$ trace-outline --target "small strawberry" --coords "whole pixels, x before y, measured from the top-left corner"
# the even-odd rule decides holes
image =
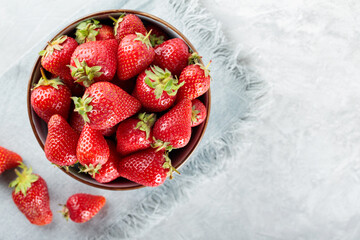
[[[84,21],[77,25],[75,34],[76,36],[76,41],[80,44],[82,44],[86,42],[95,41],[99,41],[111,39],[115,39],[115,37],[113,33],[113,28],[109,26],[100,24],[101,23],[97,20],[93,19],[89,19],[89,20]]]
[[[191,101],[187,99],[183,99],[178,103],[171,109],[156,121],[153,130],[153,134],[154,138],[163,142],[163,147],[169,145],[173,148],[180,148],[185,146],[189,142],[191,135],[191,122],[192,106]],[[154,147],[158,147],[160,142],[158,140],[154,145]]]
[[[145,186],[154,187],[163,184],[168,175],[172,179],[172,172],[174,171],[180,173],[171,165],[171,161],[165,152],[165,150],[160,150],[158,151],[152,148],[148,148],[148,149],[137,152],[122,159],[119,164],[119,171],[121,176],[132,181],[140,184]]]
[[[153,47],[157,47],[156,46],[161,44],[165,41],[168,40],[168,35],[159,27],[155,25],[151,24],[147,24],[146,28],[147,32],[150,32],[151,30],[150,41]]]
[[[118,49],[118,69],[117,73],[119,80],[127,80],[137,75],[146,69],[154,59],[155,54],[150,42],[149,38],[150,32],[145,36],[140,33],[126,35],[120,43]]]
[[[174,75],[179,76],[182,70],[188,65],[188,61],[190,56],[189,49],[185,42],[179,38],[174,38],[164,42],[160,45],[154,48],[155,56],[153,64],[158,66],[163,69],[167,69]]]
[[[34,110],[40,118],[42,118],[47,123],[53,114],[58,114],[62,116],[67,119],[70,107],[71,101],[71,93],[69,89],[63,83],[59,78],[56,78],[48,80],[45,75],[45,74],[42,68],[40,69],[42,77],[32,90],[31,97],[31,104]]]
[[[137,79],[135,88],[133,94],[141,103],[144,108],[148,111],[155,112],[161,112],[170,108],[174,103],[176,98],[176,94],[178,90],[184,83],[178,85],[178,80],[172,77],[171,73],[166,69],[164,70],[156,66],[152,66],[140,74]]]
[[[200,125],[205,120],[207,115],[207,111],[205,106],[200,100],[196,99],[192,100],[192,117],[191,119],[192,123],[191,127],[194,127]]]
[[[210,60],[210,62],[206,67],[199,63],[196,63],[188,66],[182,71],[179,79],[179,83],[185,82],[184,86],[178,91],[178,99],[188,98],[188,99],[192,100],[202,95],[206,92],[207,92],[210,87],[210,80],[211,78],[209,74],[210,70],[208,68],[211,62]]]
[[[7,170],[17,167],[21,162],[22,164],[22,160],[21,156],[16,153],[5,148],[0,146],[0,174]]]
[[[152,142],[152,138],[151,129],[156,120],[156,115],[152,114],[140,113],[137,119],[131,118],[127,119],[119,124],[116,132],[117,146],[117,151],[123,156],[127,155],[133,152],[144,149],[149,148]]]
[[[70,121],[69,122],[72,128],[78,132],[80,134],[82,131],[85,124],[83,117],[77,112],[72,112],[70,117]],[[116,132],[117,126],[116,124],[115,126],[103,130],[99,130],[103,136],[107,136],[108,137],[112,135]]]
[[[47,185],[44,179],[40,176],[32,173],[32,168],[27,168],[22,162],[19,167],[23,170],[21,174],[17,169],[15,171],[18,177],[8,185],[15,188],[12,194],[13,201],[18,208],[32,224],[39,225],[44,225],[48,224],[52,222],[52,212],[50,208],[50,202],[48,190]]]
[[[118,169],[118,164],[120,160],[120,156],[118,154],[116,150],[116,146],[111,140],[107,140],[107,143],[109,147],[110,153],[108,161],[97,171],[92,171],[88,172],[96,181],[102,183],[106,183],[110,182],[121,176],[120,175]],[[84,168],[79,169],[83,172]]]
[[[92,171],[96,171],[101,168],[101,166],[107,162],[109,157],[109,148],[105,139],[101,133],[97,130],[93,129],[86,123],[80,135],[78,142],[76,153],[77,158],[80,164],[85,168],[81,170],[87,172]]]
[[[79,134],[73,129],[70,126],[62,116],[55,114],[50,119],[48,123],[48,132],[44,148],[45,154],[48,160],[53,163],[59,166],[69,166],[77,163],[76,150]]]
[[[69,218],[73,221],[77,223],[83,223],[89,221],[92,217],[98,213],[101,208],[105,205],[106,199],[102,196],[87,194],[83,193],[79,193],[73,195],[69,197],[61,212],[68,221]]]
[[[58,76],[62,79],[66,81],[72,79],[69,70],[67,66],[70,62],[71,56],[74,51],[78,45],[75,39],[64,35],[57,37],[53,42],[49,43],[45,50],[40,51],[40,55],[42,56],[41,61],[41,65],[48,71]]]
[[[116,19],[111,16],[110,17],[114,22],[115,26],[114,29],[114,33],[115,37],[119,43],[120,43],[125,36],[129,34],[142,33],[140,34],[146,35],[147,31],[139,17],[133,14],[126,14],[128,15],[123,14],[117,19]]]
[[[98,130],[110,128],[114,126],[121,121],[133,115],[140,110],[141,104],[138,100],[117,86],[108,82],[99,82],[91,85],[85,92],[82,98],[71,97],[73,98],[75,105],[75,109],[79,114],[83,116],[84,120],[91,127]]]
[[[71,57],[70,65],[67,66],[71,69],[71,75],[75,81],[84,86],[89,87],[92,83],[100,81],[111,81],[116,73],[117,62],[116,49],[117,43],[115,39],[110,39],[110,40],[87,42],[78,46],[73,53]]]

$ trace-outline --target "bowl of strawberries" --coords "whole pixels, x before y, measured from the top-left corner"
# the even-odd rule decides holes
[[[210,111],[210,84],[209,65],[205,66],[195,48],[185,36],[170,24],[159,18],[146,13],[129,10],[110,10],[89,15],[72,23],[59,32],[41,51],[33,69],[28,85],[28,110],[29,118],[35,137],[44,151],[47,160],[75,179],[92,186],[112,190],[126,190],[140,188],[145,186],[154,187],[161,185],[168,177],[172,178],[174,173],[189,157],[198,145],[205,131]]]

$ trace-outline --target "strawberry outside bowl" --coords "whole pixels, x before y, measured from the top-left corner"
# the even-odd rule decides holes
[[[120,9],[118,10],[111,10],[94,13],[86,16],[68,25],[51,39],[49,39],[49,42],[53,41],[57,36],[64,35],[74,36],[76,26],[81,22],[88,19],[96,19],[101,21],[101,23],[112,26],[112,20],[108,17],[111,16],[117,18],[124,13],[127,14],[135,14],[142,20],[145,25],[150,24],[155,25],[164,31],[171,38],[182,38],[188,46],[194,53],[196,50],[190,42],[181,32],[171,25],[158,17],[142,12],[131,10],[126,10]],[[206,129],[209,117],[211,100],[210,89],[206,93],[198,98],[203,102],[207,109],[207,118],[202,124],[192,128],[192,134],[189,143],[184,147],[180,149],[174,149],[168,154],[172,161],[172,165],[177,169],[181,167],[187,160],[198,145]],[[28,84],[27,99],[28,115],[32,129],[37,140],[43,150],[47,136],[47,124],[34,111],[31,105],[31,90],[35,83],[37,83],[41,76],[40,70],[41,64],[41,56],[39,56],[35,64]],[[79,181],[91,186],[103,189],[114,190],[128,190],[142,188],[144,186],[121,177],[109,183],[100,183],[87,174],[79,172],[77,167],[70,167],[68,171],[60,167],[58,168],[71,177]],[[50,162],[44,159],[44,164],[51,164]],[[44,50],[47,44],[44,41]]]

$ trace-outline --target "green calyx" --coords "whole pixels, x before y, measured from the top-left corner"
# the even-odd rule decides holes
[[[200,59],[203,57],[199,56],[197,52],[193,52],[188,59],[188,65],[194,64],[198,64],[200,63]]]
[[[61,213],[66,220],[67,222],[69,219],[69,210],[66,205],[62,204],[59,204],[59,206],[63,207],[62,210],[61,210],[57,212]]]
[[[13,181],[9,184],[9,187],[14,187],[15,189],[15,193],[16,195],[19,191],[20,192],[25,196],[26,196],[27,190],[31,187],[32,183],[36,182],[37,181],[39,177],[37,175],[33,174],[32,173],[32,168],[27,168],[22,162],[18,167],[22,169],[23,170],[21,173],[16,169],[15,168],[15,172],[18,177]]]
[[[174,96],[176,95],[179,88],[184,85],[185,82],[178,84],[178,80],[177,78],[173,78],[170,71],[166,69],[164,70],[157,66],[150,66],[151,70],[152,71],[148,70],[145,71],[146,75],[145,80],[144,78],[145,83],[151,88],[156,90],[154,92],[156,99],[159,99],[164,91],[170,96]]]
[[[169,178],[172,179],[173,177],[173,172],[175,172],[179,174],[181,173],[176,169],[176,168],[172,166],[171,161],[172,160],[168,157],[168,153],[167,151],[164,155],[165,161],[163,165],[161,166],[165,169],[169,169],[168,173],[167,171],[167,176],[171,177]]]
[[[150,35],[152,30],[151,30],[147,33],[148,34],[144,36],[143,34],[136,32],[137,38],[136,38],[132,41],[140,41],[144,44],[146,45],[147,49],[149,49],[152,45],[149,38]]]
[[[99,169],[100,170],[102,166],[101,164],[97,164],[95,167],[93,164],[89,164],[89,165],[80,166],[79,169],[79,173],[84,172],[84,173],[88,173],[90,175],[94,178],[96,173],[99,173]]]
[[[39,54],[40,55],[46,57],[53,54],[54,50],[60,51],[63,47],[61,44],[65,42],[67,38],[67,36],[63,35],[61,36],[60,36],[53,41],[48,43],[48,45],[45,50],[40,51]]]
[[[75,34],[76,36],[75,40],[80,44],[91,41],[96,41],[96,37],[99,33],[100,32],[94,29],[97,29],[102,27],[102,26],[99,21],[94,19],[92,19],[84,21],[77,25]]]
[[[205,77],[211,76],[210,75],[210,70],[208,69],[212,61],[210,59],[210,61],[207,65],[207,66],[202,65],[204,64],[199,63],[195,63],[195,64],[200,66],[200,68],[204,71]]]
[[[41,68],[40,67],[41,74],[42,76],[39,81],[32,89],[33,90],[41,86],[50,86],[56,88],[54,89],[58,89],[58,85],[65,85],[59,77],[52,79],[49,80],[47,79],[43,69]]]
[[[114,21],[114,34],[116,37],[117,33],[117,29],[118,29],[120,23],[122,22],[125,15],[125,13],[124,13],[117,19],[113,18],[115,17],[109,16],[110,19]]]
[[[164,36],[158,36],[155,34],[151,34],[149,37],[151,45],[153,46],[151,47],[156,47],[158,45],[162,44],[164,41]]]
[[[198,122],[198,121],[197,117],[200,112],[199,110],[196,110],[195,106],[192,106],[192,115],[191,119],[192,123],[194,123]]]
[[[78,97],[72,97],[70,98],[74,101],[75,107],[74,111],[79,113],[83,118],[86,123],[89,123],[90,121],[87,115],[88,112],[92,111],[93,108],[90,104],[93,98],[88,95],[89,94],[84,94],[82,98]]]
[[[154,113],[150,114],[146,114],[146,112],[142,113],[141,112],[138,116],[139,121],[136,126],[135,129],[138,129],[145,132],[146,134],[146,139],[149,139],[151,127],[153,126],[156,120],[156,116]]]
[[[156,148],[156,152],[160,151],[160,150],[164,149],[164,150],[169,152],[172,151],[173,147],[172,146],[169,142],[164,142],[161,140],[157,139],[156,140],[154,136],[153,138],[153,143],[151,145],[152,148]]]
[[[71,69],[71,76],[77,80],[74,82],[82,82],[85,87],[89,87],[94,81],[94,78],[96,78],[102,75],[104,73],[100,71],[102,67],[101,66],[97,66],[89,67],[85,61],[84,59],[80,64],[80,61],[76,58],[74,58],[74,60],[76,67],[70,65],[66,65]]]

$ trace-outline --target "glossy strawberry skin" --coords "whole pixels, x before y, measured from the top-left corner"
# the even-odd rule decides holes
[[[142,41],[134,40],[138,36],[134,34],[129,34],[123,38],[119,45],[118,50],[118,68],[117,73],[119,80],[127,80],[137,75],[146,69],[151,63],[154,59],[155,55],[154,50],[151,46],[147,47]]]
[[[24,196],[22,192],[15,193],[13,190],[12,197],[14,202],[18,208],[26,217],[32,224],[39,225],[44,225],[48,224],[52,222],[52,213],[50,207],[50,200],[47,185],[44,179],[38,175],[37,176],[39,177],[37,181],[32,183],[30,188],[26,192],[26,196]]]
[[[90,104],[93,108],[88,114],[90,121],[89,125],[94,129],[100,130],[109,128],[114,126],[121,121],[133,115],[141,109],[141,103],[137,99],[133,97],[117,86],[108,82],[99,82],[91,85],[85,92],[88,96],[93,98]]]
[[[190,56],[189,49],[185,42],[179,38],[174,38],[164,42],[160,45],[154,48],[155,56],[153,64],[158,66],[163,69],[167,69],[174,75],[179,76],[181,72],[188,64],[188,60]]]
[[[50,119],[48,123],[48,133],[45,144],[44,148],[45,154],[48,160],[53,163],[60,166],[69,166],[77,163],[76,150],[79,134],[75,130],[71,128],[64,118],[57,114],[54,114]]]
[[[70,65],[76,68],[75,59],[76,57],[80,62],[85,61],[88,67],[101,66],[100,72],[103,73],[98,77],[94,77],[94,82],[103,81],[111,81],[115,74],[116,73],[117,61],[116,51],[115,51],[117,44],[116,40],[110,39],[111,40],[99,41],[95,41],[87,42],[78,46],[73,53],[71,57]],[[72,78],[76,81],[76,77]],[[79,84],[84,85],[80,81]],[[68,69],[69,73],[71,71]]]
[[[16,153],[5,148],[0,146],[0,174],[7,170],[17,167],[22,161],[22,160],[21,156]]]
[[[102,25],[102,27],[100,28],[94,29],[99,32],[97,36],[96,34],[96,41],[100,41],[112,39],[115,39],[115,37],[113,32],[113,28],[107,25]]]
[[[116,33],[115,37],[119,43],[120,43],[125,36],[131,34],[135,34],[136,32],[146,35],[146,29],[143,24],[139,17],[133,14],[127,14],[127,15],[123,17],[122,21],[118,24],[118,28],[116,29]]]
[[[164,150],[157,151],[152,148],[148,148],[148,149],[136,152],[122,159],[119,164],[119,171],[121,176],[132,181],[140,184],[145,186],[154,187],[163,184],[167,177],[168,169],[162,168],[165,161],[164,153],[165,154]]]
[[[84,165],[88,165],[92,164],[94,166],[99,165],[97,164],[103,165],[108,161],[109,155],[109,148],[106,141],[101,133],[97,130],[93,129],[86,123],[80,135],[76,151],[76,155],[78,160],[80,164]]]
[[[118,170],[118,165],[120,161],[120,157],[116,150],[116,146],[111,140],[107,140],[107,143],[109,147],[110,153],[108,160],[95,175],[94,179],[98,182],[103,183],[111,182],[112,181],[121,176]]]
[[[192,123],[191,127],[194,127],[199,125],[203,122],[205,121],[207,114],[207,110],[204,104],[198,99],[194,99],[193,101],[192,99],[192,110],[193,114],[192,119]],[[199,111],[198,113],[194,115],[194,111]]]
[[[191,137],[191,116],[192,112],[191,109],[192,105],[190,100],[184,99],[178,103],[171,109],[156,121],[153,128],[153,136],[158,139],[164,142],[168,142],[174,148],[179,148],[183,147],[187,145]]]
[[[116,132],[117,146],[117,151],[123,156],[127,155],[134,152],[148,148],[149,148],[153,140],[152,139],[152,134],[150,133],[148,140],[146,137],[146,132],[136,128],[137,123],[141,120],[137,119],[129,118],[119,124],[119,125]]]
[[[67,201],[66,206],[68,208],[69,212],[69,216],[72,221],[79,223],[83,223],[89,221],[93,216],[97,214],[100,209],[105,205],[106,201],[106,199],[102,196],[93,195],[82,193],[72,195]]]
[[[184,82],[186,83],[179,89],[179,90],[177,94],[178,95],[178,99],[182,99],[187,98],[191,100],[192,100],[202,95],[206,92],[207,92],[210,87],[210,75],[206,76],[204,70],[200,68],[200,66],[196,64],[193,64],[188,66],[182,71],[179,79],[179,83]]]
[[[145,82],[146,74],[144,70],[138,77],[136,81],[136,84],[133,92],[132,95],[139,100],[146,111],[153,112],[161,112],[169,109],[174,103],[177,95],[173,96],[168,95],[168,93],[164,91],[159,99],[156,99],[155,93],[155,89],[152,88],[148,86]],[[150,67],[147,70],[151,71]]]
[[[40,86],[34,89],[31,94],[31,104],[34,110],[40,118],[41,118],[46,122],[50,121],[51,115],[58,114],[67,119],[70,107],[71,101],[70,96],[71,98],[71,93],[67,86],[63,85],[58,85],[58,89],[51,86]]]

